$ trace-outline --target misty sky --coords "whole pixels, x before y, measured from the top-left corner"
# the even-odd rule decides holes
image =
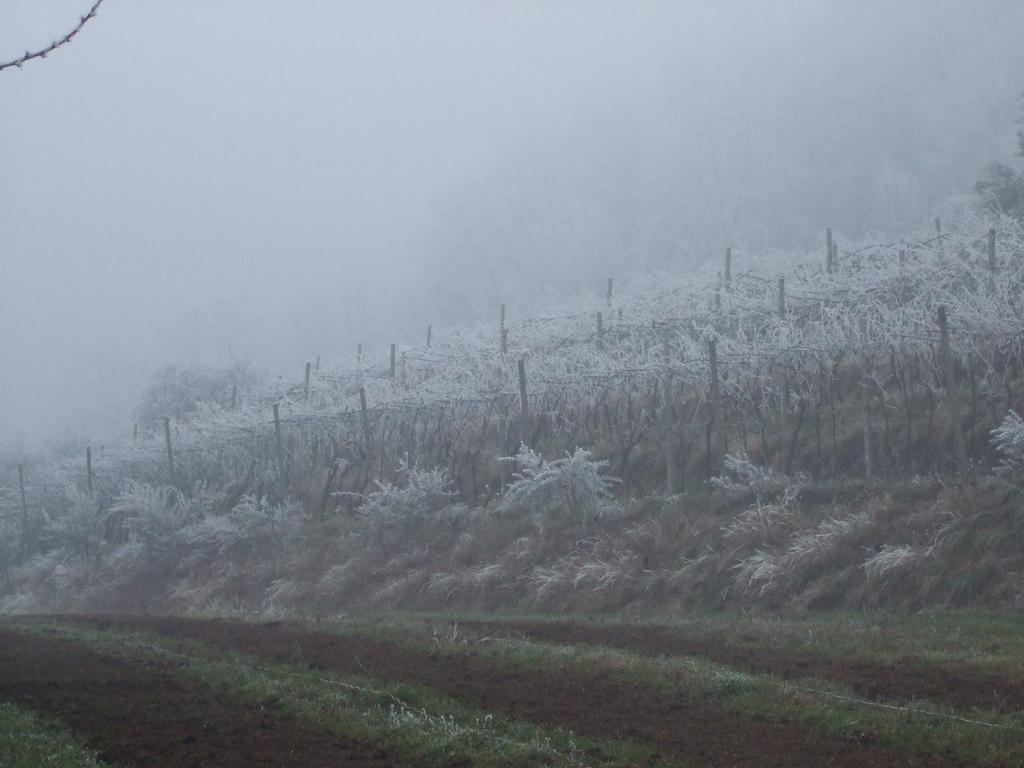
[[[159,364],[226,365],[241,360],[299,377],[304,360],[346,356],[358,342],[417,341],[426,325],[483,317],[496,301],[523,302],[541,286],[557,296],[639,268],[679,266],[717,254],[722,246],[806,246],[827,223],[852,236],[916,225],[971,186],[987,163],[1009,157],[1024,84],[1024,2],[914,2],[315,2],[108,0],[78,39],[46,60],[0,74],[0,398],[0,438],[126,433],[139,392]],[[0,61],[47,43],[71,26],[90,0],[1,0]]]

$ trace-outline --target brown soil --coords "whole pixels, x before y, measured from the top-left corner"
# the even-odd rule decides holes
[[[221,691],[212,691],[159,670],[57,639],[0,631],[0,699],[10,700],[32,710],[62,719],[108,762],[147,768],[217,767],[222,768],[357,766],[390,767],[404,765],[373,746],[346,741],[328,733],[307,728],[269,701],[260,706],[238,702]]]
[[[947,666],[925,664],[914,658],[903,659],[898,665],[844,660],[808,652],[797,654],[765,646],[739,646],[720,636],[703,638],[686,636],[671,627],[616,625],[596,625],[574,622],[534,622],[522,621],[476,622],[459,622],[459,629],[479,636],[510,637],[562,644],[590,644],[634,651],[656,656],[689,655],[754,672],[774,674],[788,679],[815,678],[837,681],[870,698],[884,700],[930,699],[961,707],[1009,711],[1024,708],[1024,679],[1005,676],[979,669],[953,669]]]
[[[697,765],[760,768],[806,766],[949,766],[955,764],[936,756],[895,753],[864,741],[840,742],[802,724],[733,714],[706,700],[697,700],[673,691],[625,680],[606,670],[579,671],[570,669],[544,670],[503,662],[462,651],[441,650],[429,651],[366,637],[343,636],[307,630],[297,623],[250,624],[220,620],[137,617],[108,617],[90,620],[110,629],[151,631],[198,640],[218,648],[239,651],[278,661],[426,686],[483,708],[600,739],[610,738],[657,744],[667,759],[681,759]]]

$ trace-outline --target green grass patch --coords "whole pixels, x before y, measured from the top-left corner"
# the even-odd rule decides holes
[[[972,765],[1024,765],[1024,712],[1004,713],[985,711],[965,713],[941,703],[907,700],[898,706],[869,701],[843,685],[818,679],[786,680],[770,675],[750,673],[690,656],[655,657],[592,645],[558,645],[515,640],[467,643],[451,628],[450,634],[408,625],[408,619],[391,617],[365,622],[350,621],[331,625],[331,632],[369,635],[390,642],[451,653],[470,653],[496,664],[554,671],[565,668],[584,674],[600,671],[658,689],[667,689],[691,698],[710,700],[729,711],[748,716],[800,723],[820,730],[837,739],[859,742],[867,741],[908,754],[926,753],[950,758]],[[833,619],[825,624],[830,632],[838,632],[842,624]],[[977,632],[984,622],[968,625]],[[798,626],[816,626],[801,622]]]
[[[273,663],[242,654],[221,652],[195,641],[170,638],[156,634],[100,630],[83,625],[35,619],[21,619],[7,624],[21,631],[43,633],[86,645],[106,652],[157,663],[173,662],[175,673],[210,687],[227,689],[240,699],[289,711],[306,722],[348,738],[368,742],[407,759],[411,765],[427,766],[470,765],[486,768],[526,768],[536,766],[589,766],[615,768],[633,765],[660,766],[656,749],[645,745],[614,741],[600,741],[486,712],[421,687],[362,677],[340,675],[306,666]]]
[[[601,616],[571,620],[599,626],[642,625],[666,629],[692,640],[711,640],[739,648],[769,648],[792,654],[812,653],[823,657],[886,664],[904,663],[911,659],[922,663],[947,664],[1024,676],[1024,616],[967,611],[942,610],[906,613],[813,612],[792,619],[766,614],[688,614],[684,617],[647,616],[635,619],[619,616]],[[356,623],[368,627],[380,626],[389,632],[400,630],[416,637],[458,634],[460,621],[508,622],[511,631],[516,621],[565,623],[566,618],[532,614],[416,614],[370,616]],[[352,624],[352,620],[333,623],[342,626]]]
[[[35,714],[12,703],[0,701],[0,766],[10,768],[105,768],[106,764],[61,722]]]

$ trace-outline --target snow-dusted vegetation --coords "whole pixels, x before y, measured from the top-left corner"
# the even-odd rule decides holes
[[[246,604],[327,611],[351,601],[390,604],[466,600],[642,600],[716,585],[716,599],[782,599],[841,562],[869,586],[912,571],[928,560],[940,522],[904,541],[886,541],[893,501],[861,499],[847,510],[807,503],[808,488],[883,480],[941,495],[928,476],[1012,471],[1020,462],[1024,320],[1024,230],[1006,222],[995,229],[969,217],[946,231],[891,241],[847,242],[806,254],[731,252],[720,268],[695,276],[636,276],[543,315],[436,333],[430,346],[393,348],[314,366],[296,384],[260,384],[247,372],[166,372],[145,395],[136,436],[116,444],[79,449],[3,462],[1,558],[6,610],[160,600],[185,608]],[[720,507],[725,517],[710,522],[706,510]]]

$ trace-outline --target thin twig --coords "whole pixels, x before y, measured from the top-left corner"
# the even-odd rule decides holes
[[[948,713],[918,709],[907,706],[902,706],[867,700],[826,691],[786,684],[781,687],[798,692],[831,698],[854,704],[911,714],[944,719],[995,729],[1007,730],[1016,733],[1024,733],[1024,729],[1017,728],[1013,726],[974,719]]]
[[[105,0],[95,0],[93,5],[86,14],[81,17],[77,25],[69,32],[59,39],[53,41],[49,46],[33,52],[27,51],[21,56],[8,62],[0,63],[0,71],[10,68],[16,68],[21,69],[24,64],[31,60],[45,58],[53,51],[69,43],[84,27],[88,22],[96,16],[99,8]]]

